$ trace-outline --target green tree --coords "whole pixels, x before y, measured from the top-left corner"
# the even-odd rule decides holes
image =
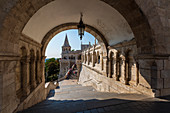
[[[45,63],[45,70],[46,74],[45,72],[46,76],[46,82],[51,81],[53,81],[57,79],[58,78],[57,74],[58,75],[60,70],[60,66],[59,59],[56,60],[55,58],[50,58],[52,59],[48,59]]]

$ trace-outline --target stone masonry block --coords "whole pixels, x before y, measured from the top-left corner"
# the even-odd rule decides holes
[[[162,89],[163,87],[163,83],[164,83],[163,79],[159,78],[161,79],[157,79],[156,83],[157,81],[157,89]]]
[[[144,60],[146,61],[142,60],[139,60],[139,62],[140,68],[145,69],[150,69],[153,61],[151,60]]]
[[[166,78],[164,79],[169,78],[170,78],[170,70],[162,70],[161,73],[161,78]]]
[[[165,80],[164,78],[164,88],[170,88],[170,78],[166,78]]]
[[[164,70],[170,70],[170,60],[164,60]]]
[[[157,65],[157,70],[162,70],[164,66],[163,65],[163,60],[157,60],[155,61]]]
[[[161,96],[163,96],[170,95],[170,88],[165,88],[167,89],[161,89]]]

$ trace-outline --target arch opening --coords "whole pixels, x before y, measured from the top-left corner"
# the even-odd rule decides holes
[[[166,12],[166,7],[161,7],[161,4],[156,4],[158,3],[148,1],[148,6],[150,7],[146,8],[145,3],[134,0],[126,0],[128,1],[121,0],[117,1],[109,0],[96,0],[87,2],[87,0],[80,0],[75,4],[74,2],[70,1],[70,6],[66,6],[67,8],[61,12],[57,13],[58,15],[51,18],[51,16],[45,16],[40,12],[46,10],[46,13],[54,8],[47,10],[48,6],[66,4],[67,0],[48,0],[46,1],[31,1],[13,2],[9,5],[6,5],[6,2],[1,4],[4,6],[0,9],[3,13],[2,16],[0,30],[1,40],[0,42],[3,46],[0,47],[1,64],[11,63],[11,65],[16,64],[11,60],[11,56],[14,61],[18,61],[19,57],[19,50],[21,45],[25,45],[28,54],[26,59],[27,65],[25,65],[25,69],[28,69],[29,65],[29,51],[32,46],[36,46],[40,51],[41,45],[42,39],[46,33],[56,26],[58,26],[64,23],[74,23],[78,22],[80,10],[85,14],[86,18],[84,18],[85,22],[88,25],[92,26],[100,31],[107,43],[106,49],[107,51],[108,45],[112,47],[116,43],[121,42],[127,39],[130,40],[134,37],[136,41],[137,49],[135,51],[137,54],[133,60],[137,61],[137,64],[133,64],[132,67],[136,65],[138,69],[134,73],[138,73],[136,78],[133,79],[136,80],[138,85],[142,84],[142,87],[145,87],[148,92],[152,92],[151,89],[157,87],[154,92],[149,94],[153,96],[158,95],[160,96],[169,94],[169,85],[167,79],[167,72],[169,72],[168,66],[163,62],[169,62],[169,53],[170,51],[168,41],[169,43],[169,36],[167,20],[164,24],[164,16],[159,14],[158,7],[165,8]],[[105,53],[101,52],[102,56],[97,59],[101,59],[102,69],[100,69],[107,72],[106,65],[107,60]],[[8,98],[5,98],[0,104],[2,104],[4,109],[10,108],[11,103],[15,97],[15,95],[11,95],[9,99],[10,100],[7,107],[2,103],[8,101]],[[53,21],[40,22],[39,25],[35,24],[37,21],[41,20],[37,17],[32,20],[31,17],[35,17],[37,15],[44,20],[53,19]],[[115,24],[118,20],[112,21],[115,17],[120,17],[124,23],[120,23],[118,22],[121,27],[122,28],[118,28]],[[40,52],[41,62],[41,73],[43,68],[43,59],[45,59],[44,55]],[[1,87],[0,91],[1,90],[12,88],[15,89],[12,83],[9,86]],[[89,4],[83,6],[79,6],[79,2],[86,2]],[[1,74],[1,78],[7,74],[11,75],[14,73],[8,72]],[[157,80],[161,81],[161,84],[153,83],[156,81],[155,76],[156,74]],[[125,81],[121,77],[125,77],[125,73],[122,73],[121,74],[120,80]],[[28,39],[24,39],[22,34],[29,37]],[[124,61],[121,57],[121,65],[124,65]],[[9,95],[5,91],[0,98],[4,95]],[[29,90],[25,89],[26,94],[29,94]],[[30,35],[28,30],[35,33]],[[3,68],[4,70],[9,71],[7,67]],[[128,29],[123,29],[125,24],[126,28],[128,25]],[[124,72],[125,68],[119,67]],[[30,22],[34,22],[34,26],[31,25]],[[47,26],[48,29],[44,29],[43,26]],[[116,40],[121,37],[124,40]],[[3,85],[6,82],[1,79]],[[152,64],[153,60],[157,65]],[[90,7],[95,8],[94,10],[91,10]],[[39,33],[44,33],[40,37]],[[34,49],[35,54],[37,49]],[[26,79],[28,84],[29,79]],[[73,9],[75,5],[76,10]],[[72,9],[73,10],[68,11],[68,9]],[[59,15],[66,15],[64,17]],[[50,22],[57,22],[54,24]],[[28,28],[26,31],[26,25]],[[43,47],[45,47],[45,41]],[[45,49],[41,50],[45,52]],[[39,74],[43,76],[43,73]],[[36,33],[39,35],[37,37]],[[9,0],[9,2],[13,0]],[[155,19],[157,20],[155,23]],[[114,34],[116,31],[116,35]],[[15,93],[13,90],[13,94]],[[72,21],[68,20],[71,19]],[[31,30],[30,25],[32,28]]]
[[[45,51],[48,44],[53,37],[59,33],[63,31],[73,29],[77,29],[77,27],[78,23],[65,23],[67,24],[62,24],[54,28],[47,33],[43,39],[41,43],[42,45],[42,56],[45,56]],[[103,35],[104,34],[101,34],[98,30],[93,27],[89,25],[84,25],[86,26],[85,31],[91,34],[96,38],[98,42],[102,47],[105,53],[107,53],[107,48],[108,44]]]

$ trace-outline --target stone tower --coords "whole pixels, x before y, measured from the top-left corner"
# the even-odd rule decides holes
[[[69,44],[68,38],[66,33],[65,42],[64,40],[64,45],[62,47],[62,54],[65,53],[69,53],[67,52],[71,51],[71,46]]]

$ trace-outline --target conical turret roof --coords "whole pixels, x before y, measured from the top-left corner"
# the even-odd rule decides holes
[[[63,47],[70,47],[68,39],[67,34],[66,35]]]

